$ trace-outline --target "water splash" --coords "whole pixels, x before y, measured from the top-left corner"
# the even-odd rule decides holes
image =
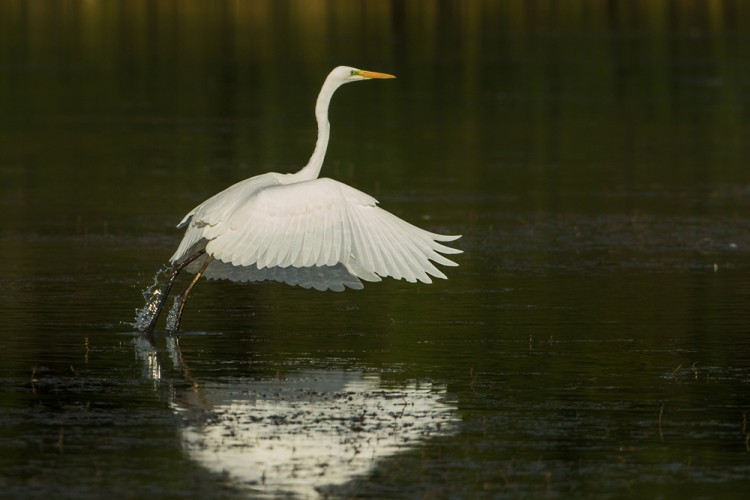
[[[181,295],[175,295],[173,304],[171,307],[167,316],[166,323],[166,329],[169,331],[176,331],[178,327],[179,312],[181,299]]]
[[[142,293],[145,302],[143,307],[136,309],[135,318],[132,326],[139,331],[144,331],[149,325],[158,311],[159,305],[166,290],[166,283],[161,283],[161,279],[168,276],[171,269],[169,266],[162,266],[156,273],[153,279],[153,283],[145,289]]]

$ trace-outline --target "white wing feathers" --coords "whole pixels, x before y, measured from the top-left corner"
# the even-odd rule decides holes
[[[197,206],[186,215],[176,227],[180,228],[188,226],[184,237],[177,249],[169,261],[173,263],[195,252],[199,247],[194,248],[200,241],[213,239],[223,231],[225,227],[224,222],[230,219],[238,206],[252,199],[257,192],[268,186],[278,185],[283,176],[279,174],[270,173],[252,177],[239,182],[218,193]]]
[[[454,254],[462,252],[438,243],[455,240],[460,236],[443,236],[420,229],[376,206],[377,201],[369,195],[334,180],[325,178],[291,184],[280,184],[277,177],[243,191],[237,185],[230,187],[245,195],[240,201],[233,196],[216,196],[193,210],[180,225],[189,225],[185,236],[171,261],[178,261],[206,239],[205,251],[221,262],[212,263],[206,271],[207,277],[232,279],[236,281],[252,281],[267,279],[321,289],[343,290],[343,285],[355,288],[359,278],[368,281],[377,281],[386,276],[413,282],[431,283],[430,276],[442,278],[446,277],[432,262],[450,267],[458,265],[440,254]],[[314,281],[327,272],[335,277],[328,281]],[[316,268],[315,273],[300,271],[307,268]],[[241,279],[241,268],[248,268]],[[351,278],[342,277],[349,271]]]

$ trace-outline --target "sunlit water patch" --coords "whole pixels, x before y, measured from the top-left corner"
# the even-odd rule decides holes
[[[184,449],[189,457],[209,471],[229,478],[232,482],[257,494],[313,496],[363,476],[385,458],[400,453],[438,437],[455,433],[459,417],[444,388],[429,382],[412,382],[396,385],[384,384],[379,375],[344,371],[309,370],[279,378],[252,379],[248,378],[202,383],[191,378],[175,337],[167,338],[168,362],[164,360],[150,342],[142,338],[136,339],[136,354],[143,363],[143,374],[156,384],[168,379],[167,372],[176,367],[190,383],[179,389],[169,388],[170,405],[186,424],[180,431]]]

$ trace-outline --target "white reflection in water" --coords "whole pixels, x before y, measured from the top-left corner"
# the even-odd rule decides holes
[[[186,425],[180,430],[184,448],[190,457],[210,471],[224,475],[258,493],[314,496],[328,487],[342,484],[368,472],[378,461],[424,442],[433,437],[452,432],[457,421],[456,408],[446,400],[445,388],[430,383],[384,384],[378,374],[319,370],[300,372],[282,379],[251,380],[237,379],[230,382],[199,382],[189,379],[192,388],[169,394],[172,409],[185,417]],[[159,357],[143,356],[143,350],[149,351],[145,342],[137,341],[136,349],[147,368],[143,373],[147,378],[162,377],[162,371],[153,369],[151,362]],[[183,374],[188,373],[175,340],[167,344],[173,363],[180,365]]]
[[[157,350],[149,340],[142,336],[137,336],[134,343],[136,360],[142,361],[142,376],[147,379],[154,381],[155,388],[161,379],[161,365]]]

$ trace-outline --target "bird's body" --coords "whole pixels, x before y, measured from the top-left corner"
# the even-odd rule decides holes
[[[461,253],[440,243],[455,240],[460,236],[442,236],[416,227],[380,208],[373,197],[337,181],[318,177],[325,155],[330,133],[328,110],[331,97],[337,88],[347,82],[373,78],[394,78],[389,75],[339,66],[329,74],[319,94],[315,109],[318,126],[318,138],[315,149],[307,165],[295,174],[265,173],[239,182],[203,202],[188,213],[177,227],[186,228],[184,237],[170,261],[178,271],[183,268],[196,274],[196,278],[183,296],[180,311],[193,284],[201,274],[207,278],[249,282],[270,280],[321,290],[343,291],[347,287],[357,289],[364,287],[360,281],[377,281],[387,276],[414,282],[431,283],[430,277],[446,277],[432,262],[448,266],[458,265],[442,255]]]
[[[458,252],[436,242],[456,239],[424,231],[377,207],[375,198],[335,180],[325,178],[286,184],[290,176],[271,173],[251,178],[234,185],[198,206],[186,216],[178,227],[188,226],[183,240],[170,261],[176,263],[202,249],[214,259],[203,273],[208,278],[241,281],[273,280],[315,289],[343,291],[345,286],[362,289],[360,280],[377,281],[386,276],[409,281],[431,282],[429,275],[446,278],[429,260],[448,266],[456,264],[437,253],[454,253]],[[193,271],[199,269],[205,257],[195,261],[186,269]]]

